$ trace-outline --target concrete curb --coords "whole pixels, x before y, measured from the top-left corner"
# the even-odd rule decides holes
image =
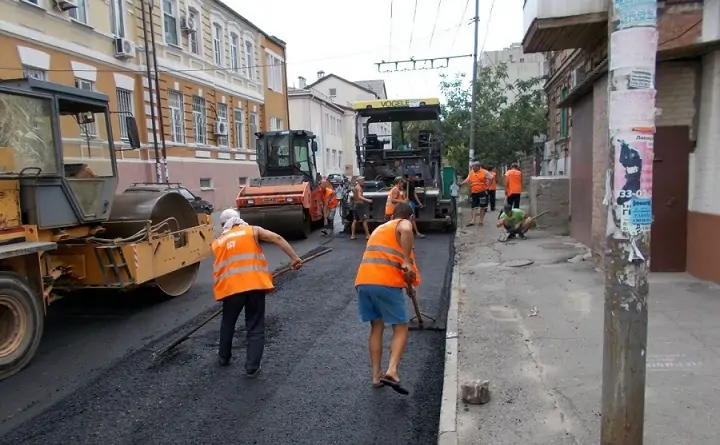
[[[438,445],[458,445],[457,427],[458,383],[458,330],[460,283],[459,265],[456,263],[453,269],[447,318],[443,390],[439,424]],[[458,223],[460,219],[461,212],[458,208]],[[451,260],[455,262],[457,254]]]

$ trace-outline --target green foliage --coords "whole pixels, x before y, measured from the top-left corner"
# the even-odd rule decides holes
[[[542,81],[541,77],[509,84],[506,64],[480,69],[477,82],[476,134],[475,143],[475,158],[484,164],[498,166],[508,164],[531,153],[533,149],[533,137],[547,132],[547,116],[544,92],[539,86]],[[471,87],[462,74],[452,79],[444,76],[440,86],[444,100],[442,116],[442,139],[447,160],[461,174],[467,173],[468,165],[471,113]]]

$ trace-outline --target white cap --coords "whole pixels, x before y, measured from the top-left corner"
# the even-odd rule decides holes
[[[219,221],[221,225],[221,226],[225,226],[226,222],[227,222],[232,218],[240,218],[240,214],[239,213],[236,209],[232,208],[228,208],[224,210],[223,211],[219,217]]]

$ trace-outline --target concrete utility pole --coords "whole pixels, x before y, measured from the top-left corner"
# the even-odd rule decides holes
[[[475,156],[476,119],[477,97],[478,60],[479,28],[479,0],[475,0],[474,29],[474,36],[473,63],[471,89],[471,112],[469,150],[469,161],[472,162]]]
[[[655,114],[655,68],[658,43],[657,18],[657,0],[612,0],[609,12],[609,68],[608,85],[609,163],[606,179],[606,191],[604,203],[607,207],[607,223],[605,253],[605,298],[601,445],[643,445],[647,343],[650,248],[650,229],[652,221],[652,175]]]

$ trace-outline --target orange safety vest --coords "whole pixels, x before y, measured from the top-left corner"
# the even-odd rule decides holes
[[[214,289],[215,300],[221,300],[229,296],[239,293],[256,290],[264,290],[269,291],[274,289],[272,278],[267,261],[255,238],[253,226],[237,226],[222,235],[212,243],[212,250],[215,258],[213,267]]]
[[[505,177],[506,194],[509,195],[516,194],[520,194],[522,191],[522,174],[519,170],[515,169],[511,169],[506,172]]]
[[[486,191],[488,188],[488,181],[486,177],[487,171],[481,168],[478,172],[470,171],[468,178],[470,179],[471,193],[478,193]]]
[[[399,193],[395,199],[403,199],[403,191],[396,186],[391,189],[391,190],[386,201],[385,212],[385,216],[392,215],[395,208],[396,204],[392,202],[394,192],[396,191]]]
[[[407,285],[402,266],[404,262],[404,256],[397,237],[396,228],[402,219],[395,219],[381,225],[372,232],[362,259],[355,281],[355,286],[364,285],[377,285],[403,289]],[[413,251],[411,257],[414,275],[413,286],[420,286],[420,275]]]
[[[489,190],[496,190],[497,188],[497,172],[493,171],[489,173],[493,176],[491,177],[493,177],[490,183]]]
[[[339,203],[337,199],[336,194],[332,188],[326,188],[325,191],[325,199],[327,200],[329,209],[333,209],[336,208]]]

